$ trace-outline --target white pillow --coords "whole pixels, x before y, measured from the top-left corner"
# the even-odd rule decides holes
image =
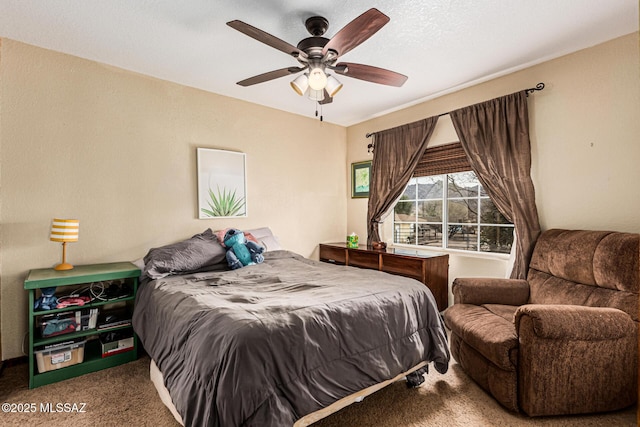
[[[145,268],[144,258],[140,258],[132,262],[132,264],[133,264],[143,272]]]
[[[275,237],[269,227],[262,227],[258,228],[249,230],[242,230],[246,233],[248,233],[255,237],[258,241],[265,249],[265,251],[270,251],[281,250],[282,248],[276,236]]]
[[[265,249],[265,251],[270,251],[281,250],[282,248],[276,236],[267,236],[262,238],[258,239],[260,243]]]

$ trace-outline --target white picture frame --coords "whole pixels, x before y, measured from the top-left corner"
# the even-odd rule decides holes
[[[247,217],[246,164],[246,153],[206,148],[197,148],[198,213],[198,219],[205,219]]]

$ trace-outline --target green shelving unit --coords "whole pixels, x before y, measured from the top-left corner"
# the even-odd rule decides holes
[[[73,365],[40,373],[37,368],[35,349],[42,346],[70,341],[79,338],[86,338],[97,337],[100,333],[133,329],[132,325],[128,325],[105,329],[90,329],[49,337],[41,337],[37,325],[36,319],[43,315],[77,311],[81,309],[92,308],[104,309],[113,304],[125,305],[132,315],[141,271],[130,262],[117,262],[113,263],[76,266],[73,270],[59,271],[51,269],[32,269],[24,283],[24,288],[29,292],[29,387],[33,388],[123,364],[137,359],[138,351],[138,337],[133,333],[133,349],[125,352],[108,356],[103,358],[100,343],[97,339],[88,340],[85,345],[83,361]],[[106,301],[96,301],[79,306],[72,306],[51,310],[34,310],[34,304],[39,288],[56,287],[57,295],[65,287],[76,287],[97,282],[110,282],[115,280],[122,280],[130,284],[133,294],[125,297]]]

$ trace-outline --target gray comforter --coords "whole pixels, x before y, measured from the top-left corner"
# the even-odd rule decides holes
[[[433,362],[437,372],[446,373],[449,359],[446,334],[433,297],[427,287],[415,280],[370,270],[339,266],[312,261],[288,251],[266,252],[265,263],[231,271],[201,273],[169,277],[143,283],[138,292],[133,321],[134,328],[145,348],[163,373],[166,386],[177,409],[187,426],[290,426],[302,416],[327,406],[345,396],[398,375],[423,361]]]

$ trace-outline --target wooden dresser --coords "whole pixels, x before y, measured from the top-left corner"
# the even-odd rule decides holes
[[[375,249],[362,245],[357,248],[348,248],[346,243],[324,243],[319,245],[319,255],[320,261],[363,268],[374,269],[416,279],[425,284],[430,289],[434,296],[439,310],[442,311],[448,307],[448,254],[432,254],[415,250],[400,248]]]

